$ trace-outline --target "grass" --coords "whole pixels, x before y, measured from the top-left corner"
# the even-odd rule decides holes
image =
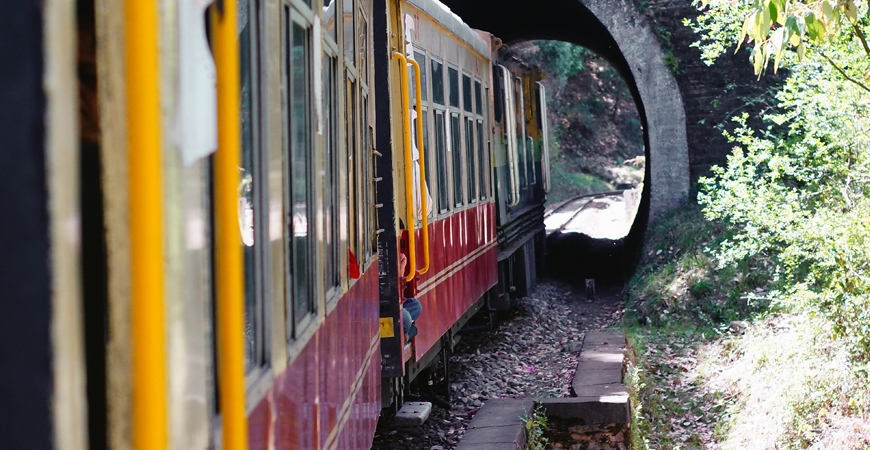
[[[718,268],[709,253],[731,232],[723,224],[706,221],[697,205],[690,204],[656,221],[649,229],[641,263],[630,284],[623,324],[630,347],[626,382],[632,401],[632,444],[634,449],[715,448],[735,449],[794,448],[839,449],[870,448],[870,368],[851,362],[844,342],[831,337],[830,324],[812,314],[787,311],[771,306],[767,282],[774,267],[762,260],[747,261],[733,268]]]
[[[548,439],[544,436],[548,427],[545,412],[541,405],[536,404],[534,408],[521,418],[525,428],[526,438],[526,445],[525,450],[546,450]]]
[[[554,203],[562,201],[575,196],[591,194],[613,190],[613,186],[604,179],[592,174],[571,171],[572,167],[557,163],[552,164],[551,183],[552,183],[548,201]]]

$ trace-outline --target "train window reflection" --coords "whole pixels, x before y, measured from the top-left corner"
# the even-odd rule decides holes
[[[327,288],[340,285],[338,230],[336,226],[337,221],[338,193],[338,121],[336,115],[338,110],[337,105],[337,71],[338,63],[337,58],[325,55],[323,71],[324,85],[323,105],[324,135],[324,172],[324,191],[323,195],[324,207],[324,221],[323,219],[326,262],[325,266],[326,274]]]
[[[418,64],[420,69],[421,91],[421,98],[425,103],[428,99],[427,94],[427,74],[425,60],[425,54],[416,50],[413,54],[414,55],[414,59]],[[416,85],[413,82],[412,85]]]
[[[358,46],[360,79],[363,84],[368,83],[368,54],[367,47],[368,25],[364,15],[360,14],[359,17],[360,30],[358,34],[359,40]]]
[[[238,214],[241,237],[243,247],[245,316],[245,369],[249,371],[259,366],[264,359],[263,350],[262,327],[264,323],[262,312],[262,300],[258,294],[261,290],[261,280],[258,276],[263,267],[258,262],[263,249],[257,231],[264,226],[256,215],[260,212],[262,189],[261,174],[258,167],[260,153],[257,147],[255,109],[257,105],[256,63],[255,46],[252,42],[252,23],[247,19],[240,35],[241,131],[241,166],[239,170],[240,180],[238,190],[239,195]],[[243,15],[247,17],[248,2],[243,2]]]
[[[482,98],[482,92],[481,85],[480,81],[475,80],[475,95],[476,115],[483,115]]]
[[[335,41],[337,42],[337,32],[335,8],[336,0],[326,0],[323,7],[322,20],[323,26],[325,30],[325,34],[331,37]]]
[[[288,238],[289,275],[292,297],[293,326],[288,328],[293,329],[314,310],[313,297],[310,290],[310,283],[309,212],[308,207],[310,178],[309,174],[311,146],[311,125],[309,121],[310,99],[311,59],[309,42],[310,38],[309,30],[287,19],[287,23],[292,24],[288,32],[287,78],[289,82],[288,95],[289,147],[289,202],[287,211],[290,231]]]
[[[463,203],[462,180],[462,158],[461,149],[462,143],[461,138],[460,119],[458,114],[455,113],[451,115],[450,127],[451,131],[451,144],[453,168],[453,174],[454,202],[455,206],[461,206]]]
[[[438,175],[438,211],[443,212],[447,211],[449,206],[447,179],[447,170],[448,164],[446,142],[446,126],[444,112],[440,110],[435,110],[435,135],[436,167],[436,171]]]
[[[459,106],[459,84],[458,71],[453,68],[448,68],[449,88],[449,96],[450,106],[458,108]]]
[[[472,98],[472,93],[471,78],[467,75],[463,74],[462,80],[463,100],[463,107],[465,111],[469,113],[473,111]]]
[[[444,84],[443,65],[439,62],[432,60],[432,84],[433,102],[440,105],[444,105]]]
[[[465,118],[465,136],[466,176],[468,196],[469,202],[476,202],[477,196],[477,157],[477,153],[475,147],[474,131],[475,127],[473,118]]]
[[[479,158],[479,163],[478,167],[480,184],[479,195],[480,200],[486,200],[488,193],[488,177],[490,161],[489,162],[488,153],[484,145],[483,124],[483,120],[477,120],[477,139]]]
[[[347,63],[351,65],[355,64],[355,44],[354,7],[354,0],[343,0],[343,32],[344,52]]]

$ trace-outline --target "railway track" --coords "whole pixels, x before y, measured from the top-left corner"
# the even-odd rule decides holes
[[[577,232],[587,234],[593,237],[616,238],[626,235],[636,212],[636,202],[630,205],[626,203],[626,190],[615,190],[601,193],[577,196],[567,200],[546,211],[544,218],[547,234],[569,232]]]

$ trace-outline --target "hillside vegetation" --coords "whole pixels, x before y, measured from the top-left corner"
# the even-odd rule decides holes
[[[759,76],[777,69],[787,69],[787,80],[775,94],[775,106],[759,118],[764,126],[748,127],[749,115],[734,116],[736,128],[725,136],[735,145],[727,163],[699,182],[697,195],[682,209],[657,220],[650,229],[640,267],[630,286],[625,323],[632,344],[633,358],[628,377],[635,402],[634,448],[759,448],[870,449],[870,177],[870,90],[864,81],[870,71],[870,50],[863,29],[870,24],[867,5],[846,1],[717,0],[700,4],[704,12],[696,23],[686,23],[700,34],[699,46],[708,63],[741,44]]]
[[[547,75],[543,83],[547,91],[550,144],[552,187],[549,200],[556,203],[572,196],[613,190],[617,188],[637,185],[643,178],[643,141],[640,120],[627,86],[614,69],[603,59],[582,47],[558,41],[530,41],[511,48],[529,65],[540,67]],[[638,156],[642,157],[636,166],[622,163]]]

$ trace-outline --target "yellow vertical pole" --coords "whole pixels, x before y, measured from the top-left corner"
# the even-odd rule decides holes
[[[131,274],[132,380],[133,443],[136,450],[166,449],[168,441],[166,353],[163,262],[163,193],[160,116],[158,2],[154,0],[127,0],[125,4],[126,54],[126,85],[127,105],[129,206]]]
[[[409,282],[414,278],[417,272],[416,257],[416,246],[413,195],[412,148],[410,116],[407,71],[407,59],[402,53],[394,52],[392,57],[399,60],[400,64],[401,103],[403,124],[405,175],[406,221],[408,232],[409,264],[410,270],[405,280]]]
[[[240,154],[240,76],[238,36],[236,26],[236,1],[224,0],[212,7],[214,55],[217,70],[218,148],[215,158],[214,175],[215,184],[216,268],[215,278],[218,322],[218,356],[220,409],[222,417],[224,450],[247,450],[247,430],[244,379],[243,343],[244,333],[243,259],[238,219],[238,197]]]

